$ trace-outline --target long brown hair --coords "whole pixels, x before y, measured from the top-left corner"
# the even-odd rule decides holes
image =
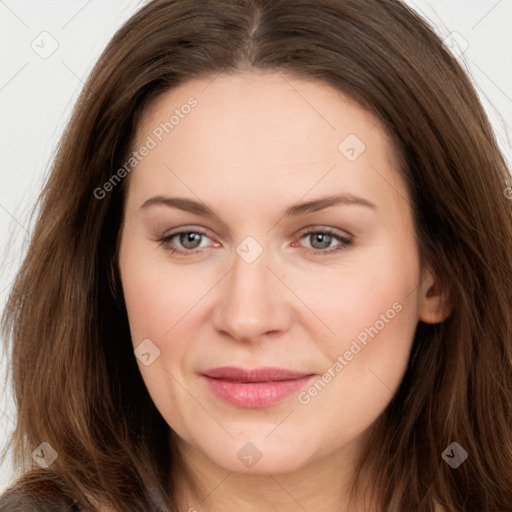
[[[59,146],[49,179],[39,198],[40,211],[34,233],[5,310],[1,327],[11,353],[11,371],[18,414],[17,427],[10,441],[17,467],[27,467],[34,449],[46,441],[59,456],[46,471],[33,465],[23,481],[26,488],[53,478],[87,510],[94,510],[88,496],[125,512],[176,510],[176,488],[168,478],[183,469],[177,454],[175,438],[149,396],[136,363],[116,263],[116,248],[125,194],[124,180],[99,199],[96,193],[130,157],[135,131],[145,111],[161,94],[190,79],[253,70],[273,71],[321,81],[349,95],[382,122],[393,140],[413,205],[416,234],[422,262],[428,262],[453,299],[452,314],[439,325],[418,324],[408,368],[396,395],[383,415],[361,462],[374,470],[373,490],[379,507],[387,511],[433,511],[436,502],[450,511],[509,510],[512,503],[512,205],[505,192],[510,185],[510,175],[478,97],[458,62],[421,18],[399,0],[154,0],[142,7],[113,37],[87,80]],[[470,455],[456,470],[451,468],[440,455],[454,441]]]

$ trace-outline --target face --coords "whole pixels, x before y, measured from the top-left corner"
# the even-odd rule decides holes
[[[119,266],[135,352],[142,376],[156,407],[188,448],[231,472],[290,472],[339,454],[357,453],[363,439],[394,396],[405,371],[418,321],[437,322],[438,299],[432,292],[433,278],[428,271],[422,274],[408,194],[400,178],[392,147],[379,121],[348,98],[323,83],[268,73],[249,73],[191,81],[166,93],[149,109],[139,127],[134,149],[139,155],[130,176],[120,243]]]

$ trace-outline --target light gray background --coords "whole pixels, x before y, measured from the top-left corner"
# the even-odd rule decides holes
[[[0,0],[0,159],[0,311],[3,306],[27,241],[30,230],[28,215],[47,173],[52,155],[85,79],[106,44],[123,22],[144,3],[140,0],[55,0],[43,2],[35,0]],[[435,29],[444,38],[448,36],[457,42],[453,49],[474,81],[493,124],[503,151],[510,164],[512,157],[512,0],[407,0]],[[16,414],[8,387],[0,397],[0,444],[2,448],[13,427]],[[9,460],[0,467],[0,492],[14,480],[14,473]],[[54,39],[59,46],[49,58],[42,58],[32,47],[39,47],[41,52],[50,50]],[[5,356],[0,362],[0,378],[4,378],[6,366]],[[40,34],[47,31],[51,36]]]

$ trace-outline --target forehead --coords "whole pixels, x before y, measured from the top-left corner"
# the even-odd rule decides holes
[[[152,139],[152,148],[137,166],[129,179],[138,186],[145,187],[156,181],[161,183],[175,181],[177,175],[186,175],[188,182],[196,188],[208,183],[208,190],[237,188],[240,192],[249,193],[256,188],[275,186],[292,194],[303,195],[308,187],[321,180],[323,187],[341,183],[359,182],[359,186],[376,187],[375,178],[382,187],[382,174],[386,169],[398,169],[392,145],[380,122],[347,96],[325,83],[278,73],[251,72],[239,74],[224,74],[189,81],[162,94],[147,110],[137,130],[134,151]],[[380,170],[381,177],[371,176]],[[393,181],[399,176],[387,176]]]

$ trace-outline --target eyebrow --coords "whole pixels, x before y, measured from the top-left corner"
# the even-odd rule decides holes
[[[350,194],[342,194],[323,197],[314,200],[303,202],[292,205],[286,208],[283,215],[285,217],[295,217],[322,210],[337,205],[357,205],[366,207],[377,210],[376,205],[370,201],[361,197]],[[218,218],[214,211],[205,204],[191,199],[179,197],[167,197],[162,195],[158,195],[150,198],[141,205],[140,209],[144,209],[151,206],[160,205],[177,208],[194,214],[208,218]]]

